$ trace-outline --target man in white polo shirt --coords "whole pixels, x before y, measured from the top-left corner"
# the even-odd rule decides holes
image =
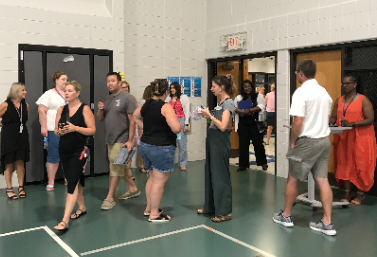
[[[314,61],[310,60],[303,60],[298,64],[298,68],[296,72],[299,83],[303,83],[301,87],[297,89],[293,95],[290,114],[294,119],[291,132],[290,146],[287,155],[289,163],[289,172],[285,194],[285,203],[284,210],[275,214],[273,218],[274,222],[282,225],[286,227],[294,227],[293,220],[291,216],[291,210],[297,196],[297,186],[298,180],[302,181],[306,180],[310,171],[313,175],[314,179],[319,188],[324,212],[323,218],[319,221],[310,223],[310,228],[328,235],[336,235],[336,231],[331,221],[332,201],[333,195],[328,180],[328,161],[331,148],[329,138],[330,131],[328,118],[330,113],[332,103],[332,99],[324,88],[318,84],[314,78],[316,73],[316,65]]]

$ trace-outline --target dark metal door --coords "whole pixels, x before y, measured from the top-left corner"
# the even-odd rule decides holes
[[[81,86],[82,90],[80,96],[80,101],[90,106],[90,56],[88,55],[69,54],[57,53],[47,53],[47,89],[51,89],[55,86],[52,80],[52,76],[54,72],[59,71],[65,72],[68,76],[68,81],[76,80]],[[64,177],[64,173],[60,167],[56,176],[57,179]],[[89,161],[86,170],[85,175],[90,175],[90,163]],[[66,58],[72,56],[73,58]],[[69,59],[72,61],[67,61]]]
[[[98,110],[97,103],[106,97],[109,93],[106,85],[107,81],[106,76],[109,71],[109,56],[99,56],[95,55],[94,58],[94,108],[95,114]],[[109,165],[107,155],[107,151],[105,143],[105,127],[104,122],[99,122],[96,118],[96,134],[94,138],[94,145],[96,146],[94,150],[94,174],[109,173]]]
[[[24,51],[24,65],[25,85],[27,93],[26,97],[26,101],[29,105],[29,113],[27,125],[29,133],[30,149],[30,161],[26,163],[26,182],[42,181],[44,180],[45,166],[45,162],[43,144],[43,138],[41,134],[41,130],[39,120],[37,100],[43,93],[43,75],[42,52],[32,51]]]

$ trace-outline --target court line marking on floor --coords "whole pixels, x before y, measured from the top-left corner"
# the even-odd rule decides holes
[[[79,255],[73,251],[71,247],[70,247],[59,237],[48,227],[46,226],[43,227],[47,234],[49,235],[59,244],[61,248],[63,248],[66,252],[70,254],[71,257],[79,257]]]
[[[184,229],[182,229],[158,235],[140,239],[131,241],[102,248],[99,249],[86,252],[79,254],[82,256],[88,255],[104,251],[113,249],[130,245],[147,241],[163,237],[180,233],[196,229],[201,228],[203,228],[202,224],[197,226],[195,226]]]
[[[203,223],[202,227],[225,238],[230,240],[236,243],[248,248],[257,252],[263,255],[263,256],[270,257],[277,257],[260,249],[244,242],[232,237],[221,232],[205,225]]]
[[[16,234],[23,233],[31,231],[40,230],[44,229],[44,226],[40,227],[38,227],[22,230],[17,231],[1,234],[0,233],[0,237],[8,236]]]
[[[70,247],[57,236],[49,227],[45,226],[40,226],[42,227],[37,227],[28,229],[11,232],[2,234],[0,234],[0,237],[3,237],[27,232],[39,230],[43,230],[59,244],[61,248],[63,248],[66,252],[70,254],[71,257],[79,257],[79,255],[74,252]]]

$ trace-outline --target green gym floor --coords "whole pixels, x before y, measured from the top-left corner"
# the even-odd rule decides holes
[[[119,256],[191,257],[210,256],[227,257],[232,256],[276,256],[280,257],[341,256],[361,256],[365,257],[377,256],[377,198],[367,197],[362,206],[346,208],[333,207],[333,222],[337,230],[337,236],[331,237],[312,231],[308,226],[309,222],[320,220],[322,212],[320,208],[316,213],[308,206],[297,204],[293,209],[294,229],[285,228],[272,222],[273,214],[283,208],[285,180],[263,172],[250,170],[242,173],[237,172],[235,166],[231,166],[231,174],[233,190],[233,220],[216,224],[207,217],[196,214],[196,210],[203,205],[204,187],[204,161],[189,162],[187,173],[177,169],[166,184],[162,207],[166,213],[172,216],[172,222],[156,224],[149,223],[143,214],[146,202],[144,189],[147,176],[135,170],[136,184],[143,193],[139,198],[117,201],[117,205],[110,211],[101,211],[100,206],[108,191],[108,176],[87,179],[84,193],[88,214],[75,221],[71,221],[69,231],[64,234],[55,234],[53,228],[62,218],[65,200],[66,187],[62,184],[57,184],[54,192],[46,192],[43,185],[26,186],[27,199],[11,201],[5,197],[5,190],[0,190],[0,257],[45,257],[91,256],[96,257]],[[117,195],[125,192],[126,186],[123,180],[118,186]],[[334,189],[334,196],[337,200],[343,195],[340,190]],[[299,193],[306,192],[306,184],[302,182],[299,186]]]

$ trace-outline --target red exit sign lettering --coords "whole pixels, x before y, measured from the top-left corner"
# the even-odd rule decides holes
[[[229,43],[230,47],[237,46],[238,44],[238,36],[236,37],[230,37],[229,39]]]

